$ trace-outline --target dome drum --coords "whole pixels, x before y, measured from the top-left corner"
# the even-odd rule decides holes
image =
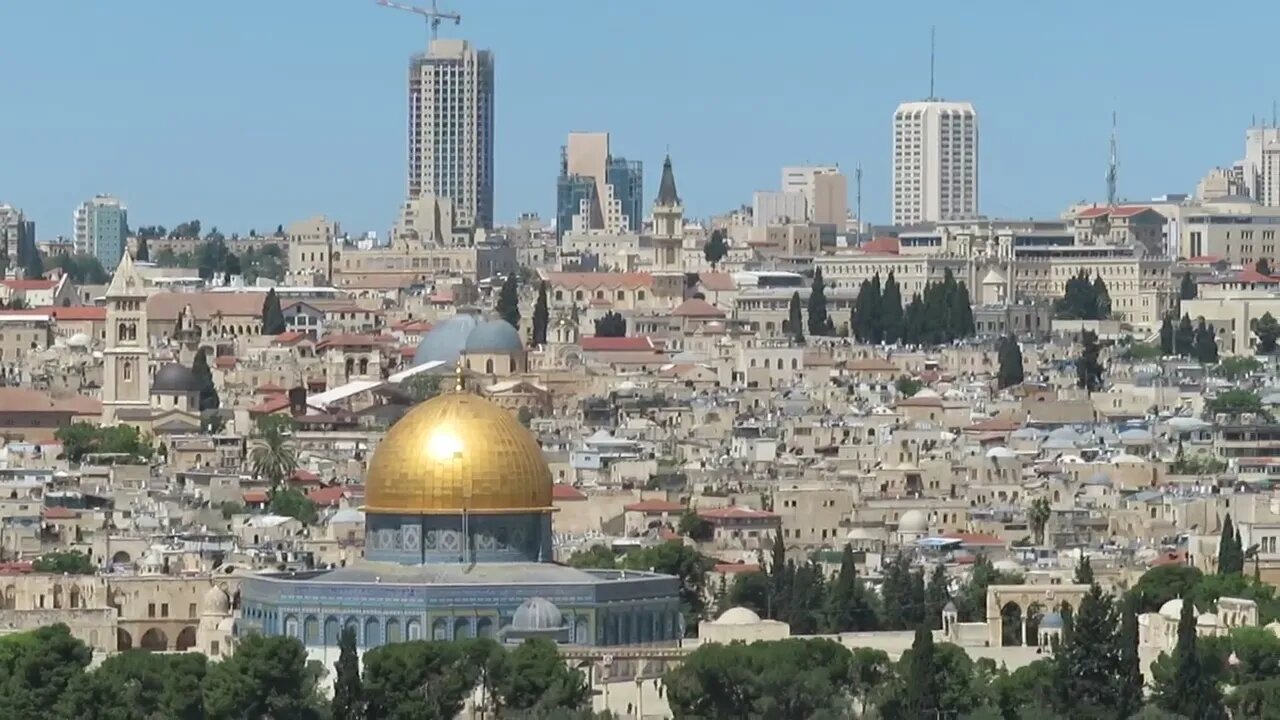
[[[414,515],[366,514],[365,555],[370,560],[408,565],[482,562],[486,563],[549,562],[554,558],[550,515],[546,513],[527,513],[520,514],[477,515],[464,518],[459,515]]]

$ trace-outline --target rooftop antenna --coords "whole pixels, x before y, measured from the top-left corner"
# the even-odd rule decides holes
[[[1114,208],[1117,202],[1118,159],[1117,142],[1117,132],[1116,113],[1113,109],[1112,118],[1112,124],[1110,140],[1110,156],[1107,174],[1106,178],[1107,182],[1107,193],[1108,207]]]
[[[863,214],[862,203],[862,167],[860,161],[855,168],[855,184],[856,230],[856,235],[857,245],[861,247],[862,241]]]
[[[929,95],[928,99],[931,101],[936,99],[935,92],[935,58],[936,36],[936,26],[931,26],[930,35],[930,49],[929,82]]]
[[[375,0],[379,6],[406,11],[423,16],[428,21],[432,41],[437,40],[439,27],[443,19],[448,19],[453,21],[455,25],[460,24],[461,16],[457,13],[438,10],[437,0],[432,0],[430,9],[400,3],[389,0]]]

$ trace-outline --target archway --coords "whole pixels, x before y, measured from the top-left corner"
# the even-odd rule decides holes
[[[324,627],[324,644],[329,647],[335,647],[339,644],[340,628],[340,624],[336,617],[331,616],[326,619]]]
[[[133,648],[133,641],[130,633],[123,629],[117,628],[117,651],[122,652]]]
[[[168,640],[166,634],[160,628],[151,628],[145,632],[140,641],[140,646],[143,650],[160,652],[168,650]]]
[[[477,637],[488,638],[492,638],[494,635],[494,626],[492,618],[486,617],[482,617],[477,621],[476,628],[476,633]]]
[[[403,640],[402,633],[402,629],[399,620],[392,618],[387,620],[385,630],[386,642],[389,644],[399,643]]]
[[[1025,619],[1024,644],[1028,646],[1039,646],[1039,626],[1044,614],[1044,610],[1041,604],[1037,602],[1033,602],[1028,606]]]
[[[375,618],[371,617],[366,619],[364,626],[364,643],[366,648],[375,648],[382,645],[381,632],[381,627],[379,621]]]
[[[176,639],[175,650],[180,651],[185,651],[195,647],[197,640],[197,632],[195,626],[187,626],[181,630]]]
[[[472,627],[469,618],[457,618],[454,623],[453,639],[458,640],[472,637]]]
[[[131,555],[126,551],[121,550],[113,554],[111,562],[114,564],[127,564],[131,562]]]
[[[1011,601],[1002,606],[1000,615],[1001,619],[1001,646],[1017,646],[1022,645],[1023,619],[1023,614],[1021,606]]]

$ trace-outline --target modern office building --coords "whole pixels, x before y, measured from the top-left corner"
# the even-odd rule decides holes
[[[752,211],[753,227],[762,227],[803,223],[810,217],[809,203],[804,193],[797,191],[758,191],[753,194]]]
[[[87,253],[96,256],[104,267],[112,268],[116,266],[125,250],[128,230],[127,209],[119,199],[109,195],[98,195],[79,206],[74,213],[74,246],[77,253]]]
[[[8,258],[8,267],[20,266],[29,253],[36,251],[35,221],[28,220],[20,209],[0,202],[0,252],[4,252]]]
[[[1246,131],[1245,157],[1234,165],[1234,170],[1247,195],[1263,206],[1273,207],[1280,206],[1280,127],[1262,125],[1250,127]]]
[[[895,226],[969,218],[978,215],[978,124],[976,112],[971,103],[930,100],[901,104],[895,112],[893,122],[893,171],[892,218]]]
[[[455,224],[464,227],[492,227],[494,178],[494,60],[491,51],[476,49],[463,39],[437,39],[432,41],[428,53],[415,55],[410,62],[409,85],[409,147],[408,198],[414,201],[425,194],[448,199],[452,202]]]
[[[642,163],[611,155],[609,133],[589,132],[574,132],[569,134],[567,144],[562,147],[560,172],[557,182],[557,233],[562,238],[566,232],[604,231],[610,233],[640,231],[643,215],[643,168]]]

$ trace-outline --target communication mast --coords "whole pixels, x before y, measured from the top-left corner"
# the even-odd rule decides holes
[[[1113,110],[1112,117],[1112,126],[1110,140],[1110,156],[1106,179],[1107,183],[1107,199],[1109,209],[1117,206],[1118,157],[1116,119],[1116,114]]]
[[[437,0],[432,0],[430,8],[419,7],[386,0],[375,0],[378,5],[387,8],[401,10],[423,16],[427,21],[433,42],[437,38],[439,27],[443,19],[453,20],[455,25],[460,24],[461,18],[460,14],[454,12],[442,11],[438,9]]]

